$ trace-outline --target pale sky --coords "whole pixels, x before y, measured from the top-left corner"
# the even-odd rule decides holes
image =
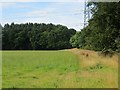
[[[18,2],[14,2],[13,0],[10,0],[10,2],[5,2],[0,3],[1,9],[0,8],[1,15],[0,19],[2,24],[3,25],[7,23],[9,23],[9,24],[13,22],[16,23],[25,23],[29,22],[36,23],[48,23],[59,24],[67,26],[69,28],[73,28],[77,30],[78,31],[83,28],[84,16],[84,3],[82,0],[81,2],[77,0],[74,1],[74,2],[71,0],[71,2],[65,1],[67,2],[62,1],[56,2],[47,2],[48,0],[46,2],[40,1],[42,2],[35,0],[14,0]]]

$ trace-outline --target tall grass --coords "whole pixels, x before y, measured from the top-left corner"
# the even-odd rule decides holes
[[[84,80],[82,81],[86,83],[82,83],[82,87],[90,87],[97,88],[95,87],[101,88],[99,87],[104,88],[118,88],[118,55],[113,55],[115,56],[109,57],[99,56],[99,54],[97,52],[88,50],[70,49],[72,50],[68,50],[72,52],[79,57],[80,63],[79,62],[80,68],[78,75],[80,78],[80,80]],[[89,54],[88,55],[88,56],[85,55]]]
[[[69,49],[71,50],[45,51],[3,51],[3,88],[9,87],[10,88],[117,88],[118,86],[118,58],[115,54],[112,58],[108,57],[103,57],[98,55],[97,52],[87,50]],[[88,54],[88,56],[85,55]]]

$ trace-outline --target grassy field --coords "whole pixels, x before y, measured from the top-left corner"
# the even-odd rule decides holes
[[[3,74],[2,72],[3,84],[3,88],[104,88],[109,88],[118,87],[118,59],[116,55],[111,58],[107,57],[102,57],[98,56],[96,52],[91,51],[74,49],[69,49],[71,50],[50,51],[3,51],[3,62],[2,66]],[[85,55],[87,52],[88,56]]]

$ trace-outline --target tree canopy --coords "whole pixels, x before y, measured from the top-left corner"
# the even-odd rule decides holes
[[[0,51],[2,48],[2,25],[0,23]]]
[[[106,50],[110,49],[114,51],[119,51],[120,53],[120,25],[119,27],[120,23],[120,2],[91,2],[87,5],[93,5],[95,6],[91,8],[92,17],[89,21],[89,25],[80,31],[78,36],[78,33],[75,33],[77,34],[70,39],[73,40],[75,41],[71,43],[74,47],[76,44],[76,47],[88,49],[100,51],[102,50]],[[76,38],[76,40],[73,39]]]
[[[89,22],[88,26],[84,28],[79,32],[77,32],[73,29],[68,29],[66,26],[49,24],[39,23],[41,24],[35,23],[17,24],[11,23],[11,25],[7,24],[3,27],[2,34],[3,41],[2,43],[3,49],[21,49],[19,50],[26,49],[31,49],[35,50],[44,49],[63,49],[75,47],[80,48],[94,50],[98,51],[105,50],[110,50],[120,52],[120,9],[120,2],[91,2],[87,4],[89,5],[87,6],[92,6],[90,10],[92,14],[92,18],[89,21]]]
[[[3,40],[2,45],[3,49],[8,50],[36,50],[53,49],[63,49],[70,48],[72,47],[69,41],[72,36],[76,33],[76,30],[72,29],[68,29],[66,26],[60,25],[55,25],[51,23],[50,24],[40,23],[41,24],[37,23],[33,23],[17,24],[12,23],[9,25],[10,24],[5,24],[2,31],[2,38]]]

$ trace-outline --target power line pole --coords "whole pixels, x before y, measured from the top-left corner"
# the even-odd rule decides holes
[[[88,2],[89,1],[85,0],[84,11],[84,29],[88,24],[88,22],[90,18],[90,9],[89,5],[88,4],[87,6]]]

